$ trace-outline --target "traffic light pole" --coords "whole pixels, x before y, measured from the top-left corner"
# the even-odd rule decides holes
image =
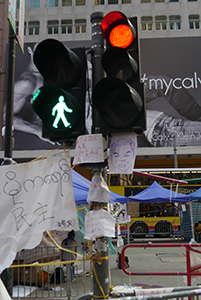
[[[101,58],[102,60],[102,55],[104,52],[104,41],[101,30],[101,22],[103,18],[103,13],[101,12],[96,12],[91,15],[92,31],[92,44],[91,51],[92,57],[91,55],[92,69],[92,77],[93,87],[102,79],[104,78],[104,72],[102,67]],[[93,116],[92,120],[93,120],[92,128],[92,132],[95,133],[100,133],[100,121],[99,114],[92,108],[92,112]]]
[[[95,269],[93,276],[93,285],[94,289],[93,293],[93,297],[99,299],[104,299],[104,297],[100,287],[102,287],[104,293],[106,298],[110,297],[109,296],[109,270],[108,265],[109,267],[108,256],[108,237],[102,237],[96,239],[94,248],[98,251],[102,253],[103,260],[100,266],[97,262],[93,264]],[[92,45],[91,49],[92,63],[92,76],[93,88],[104,76],[104,72],[102,66],[101,60],[104,49],[104,41],[101,30],[101,22],[103,18],[103,12],[96,12],[91,15],[92,31]],[[99,114],[93,108],[92,112],[93,116],[92,133],[100,133],[100,123]],[[107,209],[106,204],[101,202],[93,203],[92,208],[94,210],[101,209],[99,208]],[[107,183],[107,172],[102,173],[103,171],[99,169],[93,169],[93,175],[98,172],[102,174]],[[96,272],[98,279],[95,275],[95,271]],[[97,278],[100,282],[98,284]]]

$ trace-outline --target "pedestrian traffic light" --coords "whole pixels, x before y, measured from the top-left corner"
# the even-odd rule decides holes
[[[80,135],[85,134],[85,104],[86,82],[86,60],[84,48],[69,49],[65,45],[58,41],[53,39],[47,39],[39,43],[34,53],[34,62],[44,79],[44,86],[38,89],[33,98],[32,106],[34,110],[43,122],[42,136],[53,141],[63,142],[70,142],[75,140]]]
[[[140,77],[140,55],[138,35],[137,16],[129,19],[122,13],[117,11],[114,11],[107,14],[103,19],[101,25],[102,32],[107,44],[107,49],[102,56],[102,66],[107,75],[108,76],[98,82],[93,89],[92,100],[93,106],[99,114],[100,118],[100,132],[108,134],[130,132],[142,133],[146,128],[146,114],[145,101],[144,86],[141,82]]]

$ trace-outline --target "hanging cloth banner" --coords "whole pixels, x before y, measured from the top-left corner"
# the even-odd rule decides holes
[[[16,165],[6,165],[0,167],[0,259],[0,273],[6,268],[10,266],[15,258],[17,252],[23,249],[31,249],[35,247],[40,243],[44,231],[49,230],[69,231],[73,229],[78,231],[78,221],[75,201],[74,199],[71,172],[70,156],[66,154],[62,154],[46,159],[29,163]]]

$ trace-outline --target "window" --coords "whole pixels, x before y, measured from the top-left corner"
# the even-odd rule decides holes
[[[58,7],[58,0],[48,0],[48,7]]]
[[[16,35],[18,35],[19,21],[16,21]],[[26,22],[24,22],[24,35],[26,35]]]
[[[170,30],[180,30],[181,28],[181,17],[179,16],[170,16],[169,18],[170,26]]]
[[[20,7],[20,0],[17,0],[17,9],[21,8]],[[25,0],[25,10],[27,7],[27,0]],[[1,1],[0,0],[0,2],[1,2]]]
[[[199,15],[189,15],[189,29],[199,29],[200,27],[200,19]]]
[[[130,4],[131,2],[131,0],[122,0],[122,4]]]
[[[72,32],[72,20],[61,20],[61,33],[64,34],[71,34]]]
[[[57,20],[51,20],[53,21],[48,21],[47,24],[48,30],[48,34],[58,34],[59,26],[59,21]]]
[[[94,5],[104,5],[104,3],[105,5],[104,0],[94,0]]]
[[[155,19],[156,26],[156,30],[166,30],[167,28],[167,20],[166,16],[156,16]]]
[[[40,22],[38,21],[31,21],[29,22],[28,23],[28,31],[29,35],[39,35]]]
[[[72,0],[62,0],[62,6],[72,6]]]
[[[155,0],[155,3],[164,2],[166,1],[164,0]]]
[[[108,4],[118,4],[118,0],[108,0]]]
[[[195,2],[199,0],[197,0],[188,0],[188,2]]]
[[[152,17],[147,16],[145,17],[141,17],[141,21],[142,31],[147,31],[152,30],[152,23],[153,25]]]
[[[40,8],[40,0],[29,0],[29,8]]]
[[[75,22],[75,33],[86,33],[86,19],[76,19]]]
[[[179,2],[179,0],[169,0],[169,2]]]
[[[151,0],[141,0],[141,3],[151,3]]]
[[[76,6],[82,6],[86,5],[85,2],[87,1],[83,0],[76,0],[75,3]]]

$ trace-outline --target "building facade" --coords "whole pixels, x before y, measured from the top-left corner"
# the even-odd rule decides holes
[[[199,167],[201,163],[201,127],[199,122],[199,109],[201,105],[196,99],[199,89],[195,90],[195,85],[200,83],[198,70],[193,68],[199,67],[199,52],[201,29],[200,21],[201,9],[201,1],[183,0],[25,0],[25,26],[24,30],[25,50],[24,56],[18,51],[16,57],[16,80],[20,79],[20,68],[26,59],[27,52],[32,51],[35,44],[47,38],[54,38],[74,47],[78,45],[90,48],[92,31],[91,14],[95,12],[102,12],[106,14],[111,11],[118,10],[130,17],[137,16],[139,25],[139,34],[141,46],[142,72],[142,79],[151,86],[151,79],[153,84],[160,84],[160,91],[156,89],[156,94],[160,94],[164,88],[165,101],[174,108],[173,116],[169,107],[163,109],[163,104],[157,100],[151,101],[153,97],[148,94],[147,103],[149,117],[153,119],[152,112],[158,110],[154,120],[161,123],[160,134],[157,130],[158,126],[151,121],[146,135],[145,133],[146,142],[139,143],[136,165],[137,168],[154,167],[174,167],[175,157],[177,157],[179,167]],[[0,52],[1,63],[0,68],[0,81],[1,85],[0,102],[0,111],[3,111],[5,78],[6,58],[6,48],[8,32],[7,11],[8,1],[2,0],[0,4],[0,41],[1,45]],[[189,118],[183,113],[181,117],[174,107],[184,104],[172,104],[173,100],[166,95],[177,93],[174,101],[185,98],[187,94],[179,96],[179,92],[185,89],[185,93],[192,90],[192,94],[199,107],[195,110],[198,116]],[[43,150],[43,145],[35,149],[34,141],[26,150],[22,146],[14,152],[16,156],[31,158],[39,153],[33,154],[33,150]],[[174,131],[168,132],[173,123],[184,131],[179,133]],[[166,68],[171,74],[173,80],[168,77],[160,78],[161,72],[167,73]],[[19,0],[17,0],[17,18],[16,27],[18,31]],[[182,66],[186,65],[194,65],[186,71]],[[188,61],[188,55],[195,58],[195,62]],[[178,135],[175,147],[172,136]],[[180,53],[185,49],[185,56],[180,58]],[[192,50],[197,50],[196,54],[189,55]],[[192,107],[187,106],[186,110],[192,111]],[[0,125],[3,125],[3,118],[0,117]],[[169,90],[171,82],[174,89]],[[194,82],[190,75],[194,74]],[[163,125],[161,120],[167,120]],[[157,76],[155,80],[149,78]],[[174,61],[170,59],[175,55]],[[176,70],[181,70],[179,74]]]

